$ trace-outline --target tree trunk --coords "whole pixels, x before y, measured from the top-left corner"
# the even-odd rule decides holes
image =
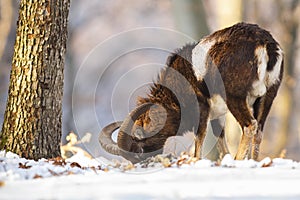
[[[209,29],[206,20],[205,10],[203,4],[203,2],[198,0],[184,0],[186,1],[178,0],[174,0],[172,3],[174,11],[174,14],[175,20],[177,24],[178,29],[194,39],[194,40],[198,41],[203,37],[209,34]]]
[[[15,46],[11,72],[8,98],[1,135],[0,136],[2,148],[14,152],[23,157],[34,159],[55,157],[60,155],[61,125],[62,127],[62,106],[64,57],[66,49],[67,29],[67,22],[70,0],[21,0],[20,4]]]

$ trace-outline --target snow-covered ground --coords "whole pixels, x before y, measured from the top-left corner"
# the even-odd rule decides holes
[[[0,151],[0,199],[115,199],[199,199],[199,197],[215,199],[222,198],[244,198],[248,199],[261,198],[300,199],[300,163],[287,159],[278,158],[274,159],[266,158],[259,163],[252,160],[234,161],[229,154],[218,164],[209,160],[202,160],[196,161],[186,155],[176,158],[169,156],[158,156],[143,163],[133,165],[126,163],[109,162],[103,158],[90,159],[78,154],[67,160],[57,159],[48,160],[44,159],[37,161],[27,160],[9,152]]]

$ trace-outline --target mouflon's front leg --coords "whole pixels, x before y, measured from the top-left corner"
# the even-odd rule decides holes
[[[203,144],[203,142],[205,138],[207,129],[207,125],[209,117],[209,106],[204,104],[201,104],[200,102],[200,112],[199,125],[198,129],[196,133],[195,140],[195,150],[194,157],[198,158],[199,160],[201,157],[201,151]]]
[[[229,151],[225,137],[224,125],[225,121],[225,116],[219,117],[221,118],[211,120],[212,131],[213,131],[214,136],[218,138],[217,143],[217,148],[219,152],[220,158],[221,159],[222,159],[224,155],[229,154]]]

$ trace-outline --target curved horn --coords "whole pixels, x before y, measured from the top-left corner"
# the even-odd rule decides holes
[[[108,152],[112,154],[119,155],[120,155],[120,149],[117,144],[112,139],[112,133],[121,126],[123,122],[122,121],[118,121],[110,124],[103,128],[99,136],[99,142],[103,149]]]
[[[103,128],[99,136],[99,141],[101,145],[104,149],[107,152],[115,155],[119,155],[125,158],[134,163],[141,161],[140,153],[130,152],[130,147],[132,143],[131,132],[132,127],[134,123],[138,118],[139,116],[145,112],[153,105],[155,104],[151,103],[146,103],[141,105],[136,108],[127,116],[123,122],[120,122],[122,121],[112,123]],[[117,143],[114,142],[111,137],[113,132],[119,128],[120,128],[118,136]]]
[[[119,131],[117,144],[120,149],[119,151],[120,155],[133,163],[140,162],[138,161],[144,160],[140,157],[140,153],[132,152],[130,152],[131,145],[134,143],[131,136],[131,131],[135,121],[137,120],[140,115],[144,113],[153,105],[155,104],[151,103],[146,103],[141,105],[136,108],[126,117],[121,126]]]
[[[131,112],[129,114],[125,119],[122,124],[119,132],[121,133],[123,133],[118,135],[118,145],[122,147],[123,139],[125,139],[123,135],[126,134],[130,136],[131,136],[131,130],[133,126],[135,121],[137,120],[140,115],[144,113],[153,105],[155,104],[151,103],[146,103],[141,105],[136,108]],[[126,142],[125,140],[124,142]]]

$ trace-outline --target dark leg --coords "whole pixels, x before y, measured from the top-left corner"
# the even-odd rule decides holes
[[[246,98],[240,98],[227,96],[227,105],[230,111],[239,123],[243,130],[242,138],[241,139],[235,159],[239,160],[243,160],[247,156],[253,136],[257,131],[257,122],[253,116],[251,111],[248,106],[246,102]]]

